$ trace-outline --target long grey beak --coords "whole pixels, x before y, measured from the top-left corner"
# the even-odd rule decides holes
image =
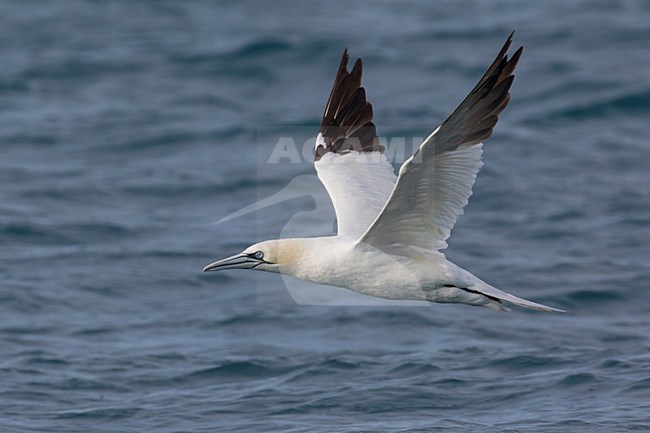
[[[214,271],[229,269],[249,269],[253,268],[263,262],[263,261],[242,253],[214,262],[208,265],[203,268],[203,272]]]

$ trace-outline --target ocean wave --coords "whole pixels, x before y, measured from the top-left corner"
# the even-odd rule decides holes
[[[63,411],[56,414],[55,418],[71,420],[75,419],[82,420],[93,420],[114,421],[129,418],[141,411],[141,408],[135,407],[103,407],[99,408],[76,409]]]
[[[516,355],[489,361],[488,366],[501,369],[514,370],[522,370],[537,369],[553,367],[559,367],[570,363],[568,360],[552,356]]]
[[[568,375],[558,382],[558,386],[569,387],[584,385],[589,385],[598,382],[598,377],[591,373],[586,373],[582,372],[580,373],[573,373]]]
[[[273,39],[259,39],[248,42],[239,47],[223,52],[185,53],[176,53],[170,56],[170,61],[181,64],[212,64],[219,66],[226,62],[235,62],[265,55],[277,54],[291,49],[292,45],[286,40],[275,38]]]
[[[243,380],[251,380],[269,377],[273,377],[288,370],[285,368],[272,368],[256,361],[229,361],[213,367],[199,369],[177,378],[179,382],[198,380],[224,379],[230,381]]]
[[[557,109],[552,109],[544,113],[540,113],[544,118],[546,122],[559,120],[570,121],[580,121],[590,119],[600,119],[611,116],[642,116],[650,112],[650,91],[646,90],[638,90],[640,91],[629,92],[621,94],[615,93],[605,97],[597,98],[593,98]]]

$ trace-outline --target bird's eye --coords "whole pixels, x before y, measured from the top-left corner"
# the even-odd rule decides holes
[[[261,251],[257,251],[254,255],[255,258],[259,260],[263,259],[264,257],[264,253]]]

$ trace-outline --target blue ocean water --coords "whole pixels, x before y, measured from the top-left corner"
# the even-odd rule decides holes
[[[650,146],[647,133],[650,115],[650,3],[640,0],[549,2],[479,1],[356,4],[337,0],[318,5],[309,2],[109,1],[11,2],[0,4],[0,432],[601,432],[650,431]],[[287,220],[314,203],[308,199],[293,199],[215,226],[215,220],[282,189],[299,175],[314,175],[308,162],[267,170],[258,160],[275,143],[259,138],[265,124],[299,129],[318,124],[343,47],[365,60],[365,84],[380,134],[428,135],[472,88],[513,28],[516,44],[526,45],[509,104],[485,150],[485,162],[469,205],[450,238],[448,257],[496,286],[523,297],[568,310],[568,314],[543,314],[519,309],[507,314],[465,306],[352,305],[343,289],[297,285],[293,291],[312,293],[320,305],[302,305],[279,276],[239,271],[203,275],[200,268],[260,240],[278,236]]]

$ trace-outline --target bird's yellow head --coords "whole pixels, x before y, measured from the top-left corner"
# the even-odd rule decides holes
[[[271,240],[258,243],[246,248],[243,252],[215,262],[208,265],[203,269],[204,272],[231,269],[252,269],[279,273],[296,265],[303,258],[304,246],[299,239],[282,239],[278,240]]]

